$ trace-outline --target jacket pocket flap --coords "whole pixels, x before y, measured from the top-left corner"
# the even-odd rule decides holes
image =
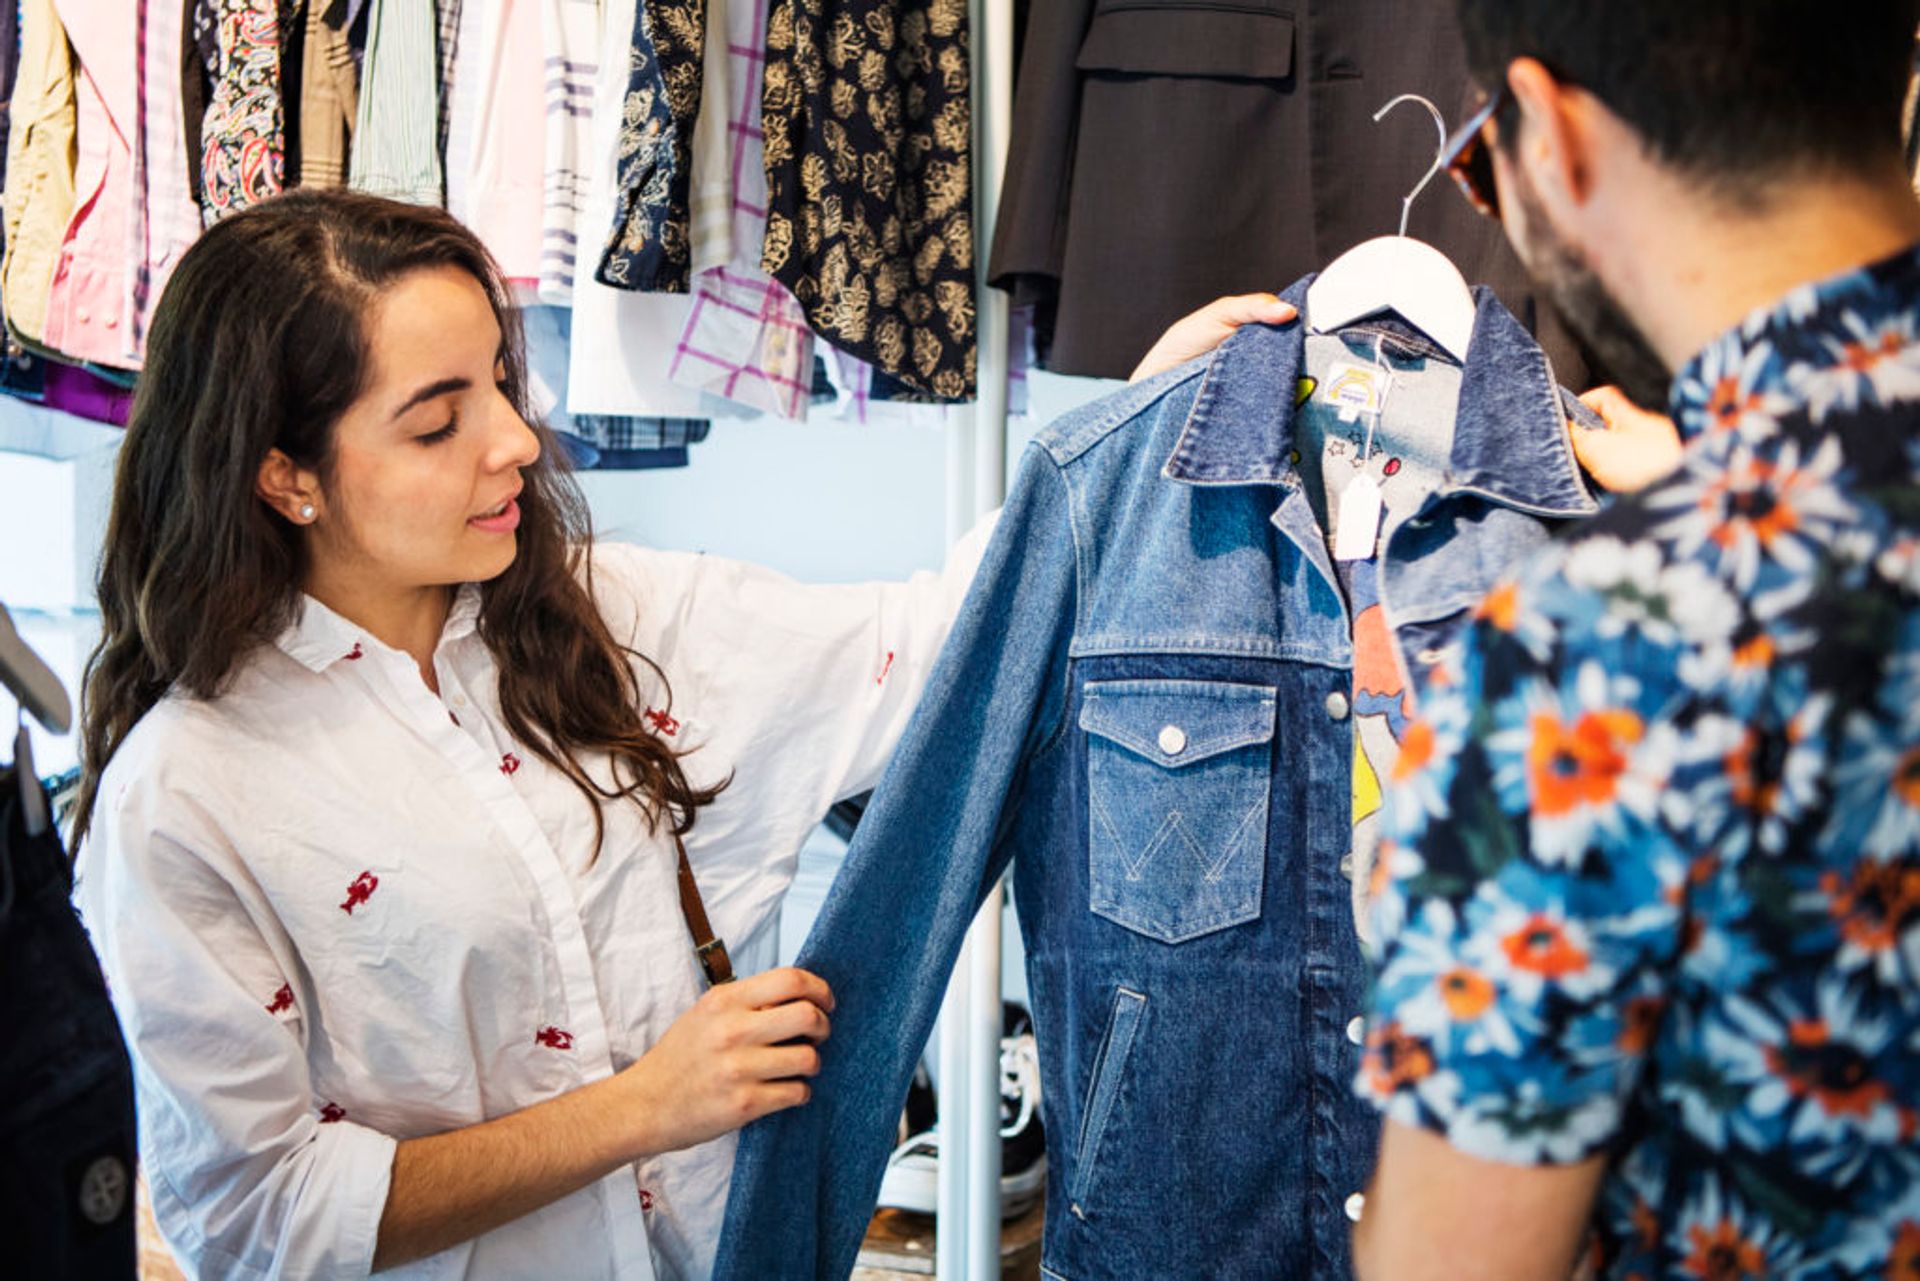
[[[1079,69],[1143,74],[1227,78],[1284,79],[1294,74],[1294,22],[1291,16],[1253,4],[1161,3],[1115,3],[1100,7],[1081,45],[1075,64]]]
[[[1273,688],[1207,681],[1169,680],[1089,682],[1079,722],[1081,728],[1166,768],[1186,767],[1235,749],[1271,741],[1275,728],[1276,698]]]

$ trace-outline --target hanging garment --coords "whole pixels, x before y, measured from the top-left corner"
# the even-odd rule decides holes
[[[209,90],[201,130],[202,177],[200,195],[204,222],[208,227],[226,215],[279,193],[284,187],[283,101],[280,74],[280,0],[198,0],[195,17],[203,55],[208,54]]]
[[[442,97],[445,119],[443,162],[448,211],[461,221],[471,225],[471,185],[480,125],[478,117],[491,73],[480,58],[483,42],[490,46],[485,25],[493,10],[489,0],[462,0],[457,17],[457,32],[451,45],[443,46],[447,78]]]
[[[830,983],[838,1005],[811,1103],[752,1125],[743,1133],[716,1276],[733,1280],[843,1276],[853,1265],[895,1135],[899,1105],[979,900],[1012,860],[1042,1065],[1050,1149],[1043,1271],[1074,1279],[1212,1276],[1338,1277],[1349,1274],[1346,1204],[1370,1171],[1378,1122],[1350,1090],[1360,1051],[1352,1038],[1367,989],[1353,906],[1355,704],[1365,645],[1296,462],[1303,416],[1339,409],[1300,400],[1332,382],[1349,334],[1309,345],[1300,325],[1244,328],[1214,353],[1067,416],[1038,435],[950,641],[798,962]],[[1435,354],[1405,372],[1387,405],[1447,447],[1434,487],[1395,504],[1373,546],[1391,657],[1402,674],[1449,641],[1483,592],[1566,522],[1599,509],[1578,471],[1551,365],[1515,319],[1481,289],[1469,363],[1459,370]],[[1303,305],[1306,280],[1284,296]]]
[[[792,420],[805,420],[809,408],[815,342],[804,313],[789,291],[760,269],[760,249],[767,223],[761,100],[768,0],[710,0],[712,32],[706,46],[725,55],[707,62],[726,69],[716,82],[709,82],[700,123],[715,121],[726,149],[718,155],[705,152],[695,155],[696,207],[725,212],[703,242],[709,255],[726,250],[715,265],[698,268],[693,281],[693,301],[670,364],[672,381]]]
[[[606,805],[599,853],[592,810],[564,774],[511,737],[499,706],[497,664],[478,634],[479,591],[462,589],[435,650],[440,698],[420,680],[418,664],[309,598],[283,634],[254,653],[218,699],[167,698],[132,731],[104,775],[93,833],[79,853],[79,899],[140,1067],[140,1118],[157,1218],[172,1245],[219,1276],[365,1276],[371,1263],[397,1141],[483,1122],[610,1076],[640,1058],[699,996],[703,984],[680,905],[672,840],[631,803]],[[809,586],[719,558],[602,544],[592,553],[595,596],[615,637],[658,664],[668,683],[644,679],[649,726],[680,748],[696,787],[733,779],[686,837],[709,917],[748,973],[772,963],[777,910],[806,837],[834,801],[872,785],[911,713],[985,538],[956,547],[949,571],[900,584]],[[709,1276],[735,1139],[729,1136],[625,1165],[567,1196],[391,1275],[439,1280],[588,1276],[626,1281],[697,1281]]]
[[[763,108],[769,208],[762,266],[797,297],[814,329],[834,345],[942,401],[971,399],[976,375],[967,0],[777,0],[770,14]]]
[[[437,70],[437,149],[444,158],[447,149],[451,117],[450,91],[462,22],[462,0],[436,0]]]
[[[132,276],[128,254],[134,195],[131,145],[138,106],[134,0],[55,0],[76,60],[75,202],[49,288],[43,341],[48,347],[76,361],[128,369],[137,365],[131,312]]]
[[[371,0],[349,175],[350,185],[358,190],[411,203],[438,206],[445,200],[438,146],[438,73],[435,10],[420,0]]]
[[[8,1031],[0,1040],[0,1225],[4,1225],[7,1273],[24,1278],[126,1279],[136,1277],[134,1197],[135,1145],[134,1083],[129,1058],[97,961],[69,900],[72,884],[69,862],[55,832],[28,837],[18,778],[11,767],[0,769],[0,1022]]]
[[[359,73],[346,27],[334,24],[345,19],[343,9],[327,0],[307,0],[300,36],[304,44],[301,67],[299,111],[300,139],[297,180],[303,186],[331,188],[345,185],[350,161],[350,142],[358,113]]]
[[[1437,140],[1431,119],[1416,105],[1404,105],[1378,124],[1371,115],[1397,94],[1419,92],[1455,120],[1473,103],[1452,5],[1381,0],[1173,0],[1148,5],[1119,0],[1048,0],[1032,6],[1024,40],[1005,181],[988,268],[992,282],[1038,310],[1038,350],[1044,366],[1061,373],[1123,379],[1173,321],[1219,296],[1269,288],[1315,269],[1362,241],[1397,230],[1401,200],[1433,163]],[[1413,207],[1409,233],[1445,251],[1468,279],[1487,283],[1538,337],[1568,384],[1584,391],[1589,374],[1576,342],[1536,294],[1501,232],[1437,179]]]
[[[77,116],[75,73],[70,45],[53,0],[21,0],[22,43],[18,78],[11,104],[4,214],[5,226],[4,264],[0,266],[0,293],[4,294],[8,329],[34,342],[42,339],[52,278],[60,260],[62,243],[74,206],[74,151]]]
[[[509,279],[537,284],[540,278],[544,227],[545,130],[532,125],[545,117],[545,61],[540,0],[478,0],[479,40],[461,42],[462,75],[466,75],[467,48],[472,47],[477,95],[465,210],[454,212],[481,237]]]
[[[188,157],[192,146],[186,127],[179,56],[186,28],[186,6],[178,0],[136,0],[137,107],[132,126],[132,195],[129,217],[130,294],[126,307],[132,328],[132,354],[141,359],[153,311],[177,263],[202,230],[199,208],[193,194]]]
[[[611,288],[596,280],[597,257],[590,251],[577,260],[567,409],[574,413],[631,416],[709,417],[716,402],[694,389],[675,384],[669,377],[670,364],[690,313],[692,299],[688,295],[647,294]],[[582,225],[591,228],[612,226],[616,201],[617,155],[628,88],[627,66],[616,58],[603,61],[595,88],[592,148],[587,160],[588,195]],[[625,43],[636,23],[637,0],[605,0],[603,42]]]
[[[638,6],[630,43],[630,62],[623,119],[618,142],[615,218],[597,274],[603,284],[636,291],[682,293],[689,289],[690,242],[688,225],[694,128],[701,106],[706,13],[703,0],[649,0]]]
[[[542,0],[542,27],[545,44],[545,137],[543,223],[539,292],[542,301],[563,304],[571,302],[586,189],[584,165],[591,153],[593,94],[599,69],[600,0]]]
[[[688,465],[688,447],[705,439],[712,425],[709,420],[679,417],[643,417],[599,414],[572,414],[568,409],[573,314],[570,308],[549,305],[523,306],[521,313],[533,399],[547,425],[580,443],[571,456],[580,470],[629,470],[656,469]]]
[[[21,53],[20,0],[0,0],[0,187],[5,183],[4,154],[10,130],[10,106],[17,80]]]

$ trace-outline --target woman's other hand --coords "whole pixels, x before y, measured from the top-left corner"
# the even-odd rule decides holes
[[[1683,448],[1676,426],[1669,417],[1640,408],[1615,386],[1603,386],[1583,394],[1579,399],[1608,423],[1608,430],[1575,428],[1571,437],[1579,463],[1606,489],[1618,493],[1640,490],[1671,473],[1680,463]]]
[[[649,1154],[687,1148],[731,1132],[760,1117],[807,1102],[812,1095],[808,1080],[820,1071],[819,1045],[829,1036],[833,996],[824,980],[790,966],[711,988],[643,1056],[620,1075],[631,1088],[634,1151]]]
[[[1298,310],[1269,292],[1220,298],[1179,320],[1159,339],[1130,376],[1129,382],[1138,382],[1212,351],[1243,325],[1251,323],[1285,324],[1297,319]]]

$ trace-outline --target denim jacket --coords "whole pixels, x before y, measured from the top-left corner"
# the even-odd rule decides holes
[[[1366,978],[1351,906],[1353,632],[1323,531],[1289,457],[1306,340],[1300,326],[1245,328],[1211,355],[1067,416],[1035,439],[959,621],[798,963],[829,981],[838,1003],[812,1103],[749,1126],[740,1145],[716,1275],[741,1279],[843,1277],[851,1270],[873,1205],[911,1071],[935,1019],[946,979],[982,895],[1012,860],[1041,1058],[1049,1159],[1043,1274],[1055,1281],[1184,1277],[1344,1277],[1350,1221],[1372,1162],[1377,1121],[1351,1093]],[[1432,655],[1501,574],[1547,540],[1558,523],[1596,511],[1567,436],[1568,403],[1537,344],[1484,290],[1440,487],[1383,530],[1380,590],[1400,655]],[[1302,304],[1306,280],[1283,296]]]

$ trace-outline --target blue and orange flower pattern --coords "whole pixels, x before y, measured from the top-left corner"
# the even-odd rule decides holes
[[[1677,472],[1585,525],[1484,602],[1447,672],[1426,692],[1389,794],[1372,933],[1378,976],[1359,1088],[1396,1121],[1443,1135],[1461,1152],[1527,1166],[1608,1157],[1593,1246],[1601,1276],[1659,1278],[1920,1276],[1920,250],[1795,292],[1717,341],[1676,380],[1673,409],[1690,443]]]

